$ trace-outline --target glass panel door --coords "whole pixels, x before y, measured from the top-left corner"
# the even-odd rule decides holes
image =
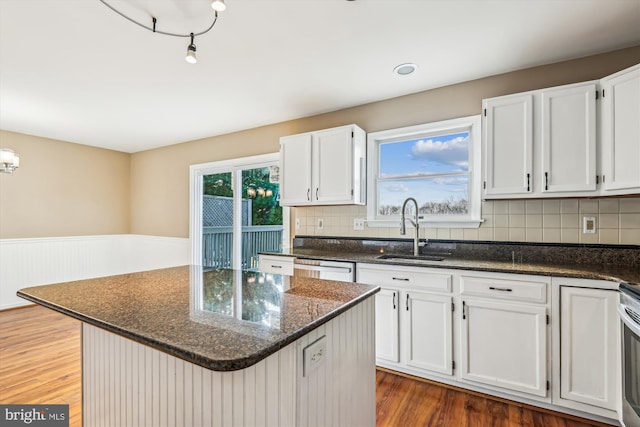
[[[208,168],[202,175],[202,190],[201,217],[197,218],[202,223],[201,262],[204,268],[231,268],[247,270],[258,270],[259,252],[282,252],[284,234],[283,223],[283,210],[279,203],[278,162],[252,163],[239,163],[221,168]]]

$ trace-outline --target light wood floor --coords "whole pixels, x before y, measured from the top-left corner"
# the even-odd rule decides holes
[[[14,310],[0,311],[0,403],[45,404],[70,404],[70,427],[81,427],[81,385],[80,322],[40,306],[31,306]],[[572,427],[605,425],[534,408],[476,393],[470,393],[454,388],[402,376],[381,370],[377,371],[377,426],[409,427],[418,426],[441,427],[487,426],[494,427]]]

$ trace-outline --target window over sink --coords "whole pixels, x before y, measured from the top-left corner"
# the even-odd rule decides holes
[[[455,228],[478,227],[481,221],[481,175],[480,170],[481,120],[479,115],[371,133],[368,136],[368,201],[367,208],[368,224],[375,226],[398,226],[403,202],[408,197],[416,198],[419,206],[420,225]]]

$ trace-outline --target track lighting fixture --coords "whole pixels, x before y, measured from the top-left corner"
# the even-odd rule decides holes
[[[192,33],[190,34],[191,40],[191,42],[187,49],[187,53],[185,59],[188,63],[194,64],[197,62],[196,53],[196,47],[194,43],[194,34]]]
[[[226,5],[224,0],[213,0],[211,4],[211,7],[217,12],[221,12],[225,10],[226,9]]]
[[[194,65],[197,61],[196,54],[196,46],[194,42],[194,37],[202,35],[210,31],[218,20],[218,13],[223,11],[227,8],[224,0],[212,0],[211,7],[213,8],[214,12],[213,20],[209,27],[199,32],[191,32],[187,34],[174,33],[158,30],[158,20],[152,16],[150,17],[152,24],[149,26],[139,22],[125,15],[114,7],[106,0],[98,0],[103,4],[116,13],[131,22],[139,26],[155,33],[177,37],[190,37],[190,43],[187,48],[186,61]]]

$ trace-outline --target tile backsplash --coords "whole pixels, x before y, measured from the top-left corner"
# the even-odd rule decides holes
[[[571,243],[629,244],[640,245],[640,197],[626,198],[579,199],[513,200],[487,201],[482,203],[482,217],[484,221],[479,228],[444,228],[420,227],[420,237],[437,239]],[[399,227],[369,227],[365,225],[364,230],[354,230],[354,219],[366,218],[366,206],[319,206],[293,208],[292,223],[299,219],[299,226],[294,229],[294,235],[361,237],[379,237],[390,238],[411,237],[412,230],[407,231],[408,236],[400,236]],[[583,233],[583,217],[596,217],[596,232],[592,234]],[[322,222],[322,229],[317,225]]]

